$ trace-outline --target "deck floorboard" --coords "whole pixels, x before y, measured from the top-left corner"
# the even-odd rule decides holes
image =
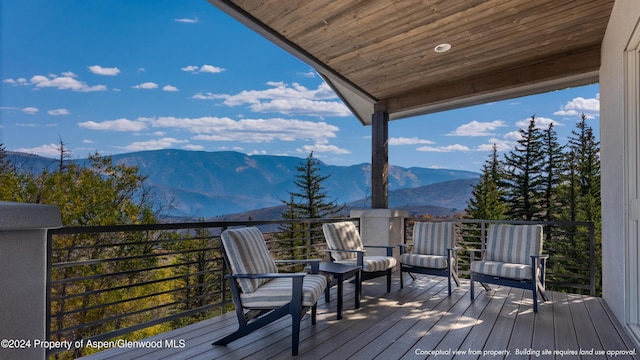
[[[319,301],[316,326],[312,326],[310,316],[305,316],[301,324],[299,358],[328,359],[485,359],[483,351],[498,350],[510,350],[510,356],[491,354],[490,359],[537,359],[535,352],[540,351],[540,358],[585,359],[603,359],[615,357],[594,356],[597,350],[634,350],[634,344],[614,318],[601,298],[547,291],[549,301],[539,304],[538,314],[533,314],[531,294],[520,289],[494,286],[488,293],[481,287],[476,288],[476,301],[470,301],[469,282],[464,280],[451,296],[447,296],[446,280],[440,277],[418,276],[417,280],[406,282],[404,289],[400,289],[398,277],[394,278],[391,293],[385,291],[384,279],[368,281],[364,283],[360,310],[354,308],[354,284],[345,282],[343,320],[336,320],[336,290],[332,287],[331,302]],[[286,317],[225,346],[213,346],[212,342],[234,331],[238,327],[234,312],[207,320],[144,340],[184,340],[185,348],[133,349],[110,349],[82,358],[89,360],[128,359],[292,359],[291,350],[290,317]],[[594,355],[566,356],[543,355],[543,350],[581,350],[594,350]],[[614,359],[633,359],[633,356],[618,356]],[[515,352],[534,351],[530,356]]]

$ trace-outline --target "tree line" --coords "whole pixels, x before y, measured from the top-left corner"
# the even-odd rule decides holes
[[[208,229],[196,229],[192,231],[166,231],[85,233],[52,236],[51,264],[64,264],[51,270],[51,332],[64,330],[50,340],[79,340],[151,321],[175,313],[187,311],[220,301],[223,275],[219,243]],[[63,227],[74,227],[149,224],[159,223],[159,213],[154,210],[154,195],[144,187],[145,177],[139,174],[139,169],[125,164],[114,164],[111,157],[95,153],[89,156],[86,165],[69,160],[69,154],[61,140],[57,164],[51,169],[30,169],[24,164],[14,163],[0,143],[0,200],[6,201],[50,204],[60,207]],[[206,311],[138,330],[121,337],[126,340],[137,340],[176,328],[215,315],[215,311]],[[96,350],[85,348],[54,356],[60,359],[80,357]]]
[[[479,181],[474,187],[466,211],[468,218],[497,220],[558,221],[583,222],[593,222],[595,227],[596,272],[598,292],[600,288],[601,249],[600,158],[600,146],[584,113],[564,145],[559,140],[552,122],[545,129],[537,126],[535,116],[531,117],[527,128],[519,130],[520,137],[515,147],[500,158],[495,145],[492,152],[483,165]],[[550,272],[559,276],[558,282],[570,282],[589,274],[579,274],[589,262],[589,240],[576,235],[578,228],[574,227],[567,230],[565,234],[545,234],[545,249],[550,255]]]

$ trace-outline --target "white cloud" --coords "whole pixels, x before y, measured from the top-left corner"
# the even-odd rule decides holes
[[[428,152],[463,152],[470,151],[470,148],[464,145],[456,144],[451,145],[434,147],[430,146],[426,146],[420,147],[416,149],[417,151]]]
[[[15,86],[24,86],[29,85],[29,82],[24,78],[12,79],[8,78],[10,79],[4,79],[2,82],[4,83],[11,84]]]
[[[205,147],[201,145],[189,144],[186,145],[182,147],[182,148],[186,150],[199,151],[201,151],[205,149]]]
[[[522,134],[518,131],[512,131],[510,132],[509,132],[504,135],[503,136],[504,139],[513,141],[514,143],[522,138]]]
[[[95,143],[91,140],[89,139],[86,139],[82,140],[82,143],[87,144],[91,144]]]
[[[81,127],[93,130],[106,131],[139,131],[152,128],[158,131],[176,131],[183,130],[194,135],[194,139],[212,141],[227,141],[260,143],[278,140],[283,141],[309,140],[319,144],[326,144],[330,138],[335,138],[339,128],[324,122],[316,122],[293,119],[272,118],[266,119],[246,119],[234,120],[229,118],[209,117],[192,118],[160,117],[147,118],[142,117],[134,120],[124,119],[109,120],[101,122],[90,121],[77,124]]]
[[[499,127],[503,127],[505,126],[504,122],[500,120],[496,120],[491,122],[479,122],[474,120],[469,123],[461,125],[455,130],[446,136],[467,136],[471,137],[480,136],[489,136],[494,134],[491,132]]]
[[[322,117],[325,116],[333,116],[344,117],[352,115],[349,110],[341,101],[326,101],[337,99],[336,95],[330,87],[325,83],[320,84],[317,89],[309,89],[302,85],[295,83],[291,85],[281,82],[270,82],[266,84],[272,87],[264,90],[246,90],[234,95],[206,93],[206,94],[199,93],[193,96],[194,99],[223,99],[224,104],[231,107],[243,105],[248,105],[251,110],[255,112],[269,113],[280,113],[288,115],[305,115]]]
[[[59,109],[48,110],[48,114],[55,116],[65,115],[69,115],[70,114],[69,110],[61,108]]]
[[[24,112],[26,114],[32,115],[37,113],[39,110],[38,108],[34,107],[26,107],[21,109],[23,113]]]
[[[303,115],[320,117],[329,116],[338,116],[343,117],[351,115],[351,113],[347,107],[341,102],[322,101],[316,101],[305,99],[277,99],[266,102],[250,105],[250,109],[255,112],[268,113],[281,113],[287,115]]]
[[[192,99],[202,100],[206,100],[221,99],[225,98],[225,95],[214,94],[210,92],[206,92],[208,93],[196,93],[196,94],[192,96]]]
[[[173,20],[181,23],[197,23],[200,21],[196,18],[177,18]]]
[[[199,72],[210,73],[219,73],[225,70],[226,69],[210,65],[204,65],[200,68]]]
[[[147,128],[147,123],[138,121],[134,121],[122,118],[122,119],[111,120],[98,123],[99,122],[90,121],[78,123],[80,127],[92,130],[113,131],[125,132],[138,131],[142,130]]]
[[[563,124],[556,121],[552,119],[544,117],[535,117],[535,124],[536,128],[540,129],[544,129],[543,130],[548,128],[549,124],[553,123],[555,127],[556,126],[563,126]],[[516,122],[516,125],[524,129],[528,128],[530,121],[531,118],[527,118]]]
[[[162,89],[163,91],[174,92],[175,92],[179,91],[177,87],[170,85],[165,85]]]
[[[337,154],[348,154],[352,153],[348,150],[340,148],[334,145],[318,144],[313,145],[305,145],[301,148],[295,149],[299,153],[303,153],[307,154],[311,152],[321,153],[325,153],[327,152]]]
[[[108,68],[102,67],[98,65],[94,65],[88,67],[91,72],[98,75],[109,76],[113,76],[118,75],[121,71],[116,67]]]
[[[200,68],[197,66],[189,65],[191,66],[187,66],[180,69],[183,71],[190,72],[198,72],[196,71]]]
[[[50,87],[62,90],[70,90],[80,92],[105,91],[107,86],[101,85],[89,86],[84,82],[76,80],[74,76],[69,76],[69,73],[58,78],[55,74],[48,77],[41,75],[34,75],[29,82],[37,88],[43,88]]]
[[[164,138],[160,139],[157,139],[145,141],[135,142],[123,147],[117,147],[127,151],[135,151],[156,150],[174,147],[175,144],[188,143],[188,140],[178,140],[174,138]]]
[[[389,138],[389,145],[414,145],[423,144],[425,145],[434,144],[434,142],[429,140],[424,139],[420,139],[416,137],[411,138],[399,137],[393,137]]]
[[[478,151],[487,152],[493,151],[493,147],[495,143],[496,151],[508,151],[514,148],[515,142],[508,139],[502,139],[492,138],[485,144],[480,145],[474,150]]]
[[[583,113],[588,119],[593,119],[599,117],[600,107],[600,103],[599,94],[597,94],[595,98],[590,98],[586,99],[582,97],[578,97],[568,101],[565,105],[561,107],[561,110],[555,112],[554,115],[565,116],[575,116],[580,117]]]
[[[47,145],[43,145],[38,147],[30,148],[19,148],[14,150],[17,152],[27,153],[30,154],[34,154],[47,157],[54,156],[58,156],[60,153],[59,149],[59,145],[55,144],[49,144]]]
[[[187,66],[180,69],[183,71],[194,73],[219,73],[224,71],[227,70],[223,68],[205,64],[206,65],[204,65],[200,67],[193,65]]]
[[[153,89],[158,88],[158,84],[151,82],[147,82],[132,86],[132,88],[139,89]]]

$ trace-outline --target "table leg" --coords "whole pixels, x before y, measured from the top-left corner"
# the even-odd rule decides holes
[[[342,319],[343,296],[343,276],[342,274],[337,276],[337,282],[337,318],[338,320]]]
[[[360,307],[361,287],[361,280],[360,282],[361,272],[357,270],[355,277],[355,282],[356,286],[355,293],[355,309],[359,309]]]

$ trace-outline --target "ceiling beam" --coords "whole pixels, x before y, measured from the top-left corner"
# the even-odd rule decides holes
[[[600,47],[597,46],[528,65],[499,71],[432,87],[381,100],[386,106],[392,120],[468,106],[561,89],[566,87],[586,85],[598,81],[598,72],[600,65]]]

